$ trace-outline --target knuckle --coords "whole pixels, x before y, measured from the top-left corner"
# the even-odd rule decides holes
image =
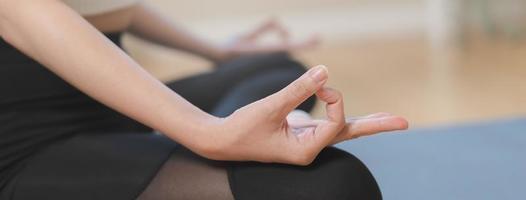
[[[328,124],[331,128],[332,131],[339,132],[345,129],[347,122],[345,121],[345,117],[333,117],[328,123]]]
[[[362,134],[355,131],[351,131],[346,134],[346,139],[356,139],[360,137],[361,135]]]
[[[345,129],[346,126],[346,122],[344,117],[340,117],[342,118],[338,118],[336,124],[337,122],[336,127],[337,125],[337,130],[340,131],[344,129]]]
[[[344,98],[343,97],[343,96],[341,92],[337,90],[331,89],[329,88],[330,93],[328,93],[329,96],[328,97],[329,101],[334,102],[336,102]]]

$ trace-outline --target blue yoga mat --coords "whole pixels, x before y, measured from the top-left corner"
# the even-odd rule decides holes
[[[518,118],[446,127],[416,129],[412,130],[363,138],[342,143],[337,146],[352,153],[362,160],[371,170],[378,182],[385,200],[511,200],[526,199],[526,118]]]

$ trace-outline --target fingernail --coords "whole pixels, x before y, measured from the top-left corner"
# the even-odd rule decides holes
[[[315,81],[320,82],[321,82],[327,79],[327,78],[328,71],[326,67],[322,65],[320,65],[313,68],[309,71],[309,74]]]

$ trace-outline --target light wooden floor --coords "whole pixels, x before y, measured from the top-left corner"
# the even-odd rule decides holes
[[[384,111],[406,116],[413,127],[457,123],[526,115],[526,42],[498,40],[489,40],[482,37],[473,37],[465,47],[447,47],[440,49],[431,48],[425,34],[417,33],[392,37],[372,37],[365,39],[352,39],[338,38],[313,51],[302,52],[295,55],[310,66],[321,64],[328,66],[330,73],[329,85],[342,91],[345,98],[346,113],[350,115],[362,115],[373,112]],[[151,72],[164,81],[201,72],[209,69],[209,64],[191,56],[148,44],[128,37],[126,43],[132,55]],[[319,116],[323,115],[322,107],[318,106],[315,113]]]

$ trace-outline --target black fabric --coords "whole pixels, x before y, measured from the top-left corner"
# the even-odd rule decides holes
[[[82,200],[105,199],[135,199],[150,181],[171,153],[177,146],[174,142],[160,135],[141,133],[106,133],[82,134],[45,147],[27,161],[25,168],[11,181],[1,199],[31,200],[35,199],[51,199],[62,200],[71,199]]]
[[[0,104],[0,108],[3,108],[16,105],[23,101],[34,101],[36,99],[50,97],[59,95],[80,93],[73,87],[51,72],[31,58],[25,55],[0,38],[0,89],[1,93]],[[107,38],[119,46],[121,45],[121,33],[111,33],[106,34]]]
[[[362,162],[352,155],[346,152],[333,147],[329,147],[321,151],[321,152],[311,165],[305,167],[280,164],[269,164],[254,162],[242,162],[233,164],[228,172],[229,174],[231,188],[236,200],[265,200],[269,199],[278,200],[289,200],[293,199],[312,200],[323,200],[327,199],[336,200],[378,200],[382,199],[380,190],[374,178],[367,168]]]
[[[150,197],[158,191],[165,191],[163,199],[177,199],[183,195],[184,199],[198,198],[196,192],[207,197],[220,194],[227,199],[233,197],[237,199],[301,199],[305,197],[327,199],[377,199],[379,192],[373,178],[364,166],[354,157],[332,149],[324,151],[313,165],[306,168],[271,164],[224,162],[209,161],[196,155],[164,137],[152,133],[151,129],[110,109],[87,96],[71,86],[39,64],[16,50],[8,44],[0,40],[0,130],[0,199],[132,199],[138,197]],[[284,87],[305,72],[305,68],[286,53],[277,53],[242,57],[219,65],[212,71],[167,83],[170,88],[203,110],[218,116],[226,116],[242,106],[269,95]],[[298,108],[309,112],[316,102],[312,96]],[[108,38],[120,46],[120,34],[106,34]],[[196,186],[196,190],[187,193],[189,186]],[[142,191],[155,191],[148,195]]]
[[[150,130],[144,126],[108,108],[85,95],[71,86],[42,66],[0,39],[0,179],[0,192],[5,185],[10,180],[24,167],[29,158],[41,149],[53,144],[69,138],[77,134],[85,134],[102,131],[113,132],[144,132]],[[121,34],[107,34],[108,38],[119,44]]]
[[[214,115],[224,117],[243,106],[267,96],[281,89],[306,72],[306,70],[304,66],[290,57],[287,53],[274,53],[272,54],[257,55],[241,57],[215,67],[213,71],[185,78],[167,83],[167,85],[180,95],[203,110],[209,112]],[[316,101],[316,97],[311,97],[297,108],[309,112],[314,106]]]
[[[234,200],[228,181],[227,168],[228,162],[210,160],[197,155],[184,147],[176,150],[164,164],[155,177],[144,191],[140,195],[137,199],[142,200],[203,200],[207,199],[220,200]]]
[[[382,199],[380,191],[373,176],[361,161],[347,152],[331,147],[324,149],[311,165],[304,167],[279,164],[266,164],[255,162],[232,162],[216,161],[205,159],[182,147],[173,152],[169,159],[148,186],[139,197],[138,200],[200,200],[204,199],[225,200],[294,200],[298,199],[305,200],[378,200]]]

